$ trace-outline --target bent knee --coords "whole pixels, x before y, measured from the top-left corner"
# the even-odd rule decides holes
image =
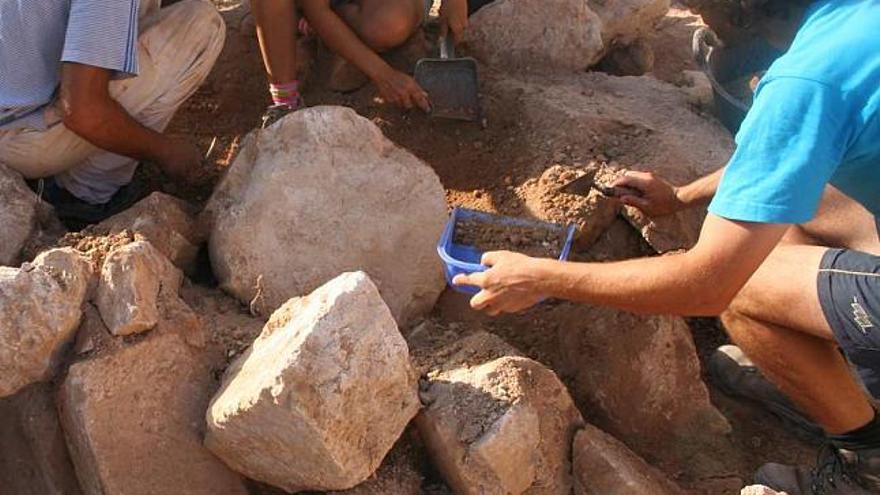
[[[211,47],[217,46],[222,47],[225,40],[226,27],[225,22],[216,7],[207,0],[184,0],[166,8],[174,11],[168,13],[167,19],[172,19],[179,24],[192,36],[196,37]]]
[[[400,9],[389,13],[373,16],[364,19],[363,26],[360,34],[363,41],[374,50],[382,51],[394,48],[403,44],[415,31],[418,26],[418,20]]]

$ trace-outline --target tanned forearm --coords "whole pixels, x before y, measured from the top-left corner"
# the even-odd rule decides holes
[[[711,174],[698,179],[684,186],[676,188],[676,195],[681,203],[686,207],[691,207],[704,206],[709,203],[714,196],[717,190],[724,172],[724,166]]]
[[[146,127],[138,122],[116,101],[110,97],[108,89],[111,73],[104,69],[79,64],[65,63],[62,68],[61,87],[59,104],[64,124],[75,133],[92,144],[107,151],[141,160],[161,161],[170,144],[165,136]]]
[[[537,265],[543,293],[551,297],[599,305],[611,306],[638,313],[657,314],[676,314],[686,316],[714,316],[722,313],[781,238],[787,226],[768,224],[748,224],[721,219],[710,215],[701,237],[702,242],[687,253],[609,263],[567,263],[551,260],[540,260]]]
[[[300,5],[306,18],[328,48],[359,69],[371,79],[378,79],[382,72],[390,70],[390,66],[374,51],[364,43],[346,22],[331,8],[329,0],[303,0]]]

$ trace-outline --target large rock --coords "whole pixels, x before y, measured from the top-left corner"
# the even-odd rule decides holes
[[[82,316],[82,305],[93,277],[93,266],[74,250],[67,248],[48,251],[37,257],[33,263],[26,263],[20,268],[0,267],[0,397],[11,395],[28,384],[47,379],[51,376],[59,353],[72,339]]]
[[[46,383],[37,383],[23,389],[13,396],[0,399],[0,464],[0,485],[4,494],[17,495],[77,495],[81,493],[69,456],[56,411],[52,386]]]
[[[589,425],[576,435],[573,448],[573,471],[575,479],[574,495],[683,495],[683,491],[658,471],[628,449],[624,444],[595,427]]]
[[[434,249],[446,220],[445,192],[434,172],[427,165],[389,141],[375,125],[345,107],[316,107],[293,113],[269,128],[250,135],[232,166],[210,200],[206,215],[213,225],[209,243],[212,264],[222,287],[266,317],[290,298],[308,293],[344,271],[363,270],[371,276],[398,322],[430,310],[444,286],[441,264]]]
[[[106,325],[113,335],[122,336],[148,331],[158,323],[160,318],[159,301],[160,297],[176,297],[182,281],[182,273],[148,241],[137,241],[115,249],[106,256],[102,269],[95,302]]]
[[[20,252],[37,225],[39,209],[39,199],[27,186],[22,176],[1,163],[0,164],[0,233],[0,265],[14,265],[19,259]]]
[[[670,0],[589,0],[589,6],[598,16],[601,20],[602,30],[602,38],[608,46],[613,43],[630,44],[640,37],[652,32],[657,22],[665,16],[669,10],[671,4]]]
[[[207,413],[208,432],[205,445],[232,468],[252,478],[294,492],[304,490],[341,490],[354,487],[372,475],[419,408],[416,376],[409,362],[408,349],[389,310],[369,277],[361,271],[341,275],[306,297],[291,300],[272,315],[263,332],[248,351],[234,362],[227,371],[222,387],[213,400]]]
[[[566,304],[558,308],[559,325],[558,336],[562,354],[561,373],[571,378],[571,386],[574,397],[591,422],[620,439],[651,462],[663,461],[674,468],[684,468],[694,456],[703,456],[706,451],[722,452],[729,446],[726,439],[730,427],[723,415],[711,404],[707,388],[701,379],[700,363],[687,325],[682,318],[667,316],[641,316],[608,308]]]
[[[177,327],[154,330],[138,342],[72,365],[59,393],[62,422],[79,480],[86,495],[145,495],[178,493],[192,495],[246,495],[247,491],[241,479],[202,446],[203,415],[216,384],[212,377],[210,361],[205,358],[204,351],[189,344],[185,334],[197,332],[195,314],[188,319],[160,324]]]
[[[603,56],[602,22],[590,8],[586,0],[497,0],[475,12],[471,18],[467,34],[468,46],[475,55],[489,66],[511,72],[582,71],[596,63]]]
[[[712,172],[726,163],[733,151],[733,142],[728,132],[716,122],[698,114],[689,103],[689,96],[679,88],[649,77],[614,77],[594,72],[580,75],[535,76],[518,79],[507,77],[486,77],[487,92],[508,105],[519,105],[519,121],[529,132],[517,138],[536,143],[536,160],[540,160],[540,154],[552,155],[555,150],[566,149],[565,160],[575,168],[588,169],[594,161],[600,166],[599,178],[621,172],[625,169],[655,172],[676,184],[683,184]],[[647,219],[633,208],[626,208],[624,214],[656,251],[664,252],[692,246],[698,237],[706,210],[694,209],[658,219]],[[585,223],[600,231],[614,220],[607,215],[607,206],[599,201],[575,203],[557,203],[558,209],[533,208],[527,201],[528,212],[539,218],[554,221],[566,221],[579,214]],[[533,194],[534,180],[517,188],[518,195],[526,200]]]
[[[192,206],[182,200],[160,192],[154,192],[128,209],[87,230],[103,234],[117,234],[124,231],[134,234],[135,238],[148,241],[162,254],[179,268],[188,272],[193,270],[199,247],[205,241],[206,235],[197,224]]]
[[[444,364],[429,373],[422,395],[427,405],[415,421],[434,464],[455,493],[464,495],[517,494],[570,494],[572,489],[570,449],[575,433],[583,424],[583,420],[563,385],[551,371],[535,361],[520,356],[490,357],[496,355],[491,348],[485,349],[487,339],[483,333],[472,337],[480,350],[475,352],[466,344]]]

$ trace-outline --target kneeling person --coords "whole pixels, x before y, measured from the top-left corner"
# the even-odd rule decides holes
[[[0,80],[0,161],[30,179],[55,177],[46,193],[61,217],[93,223],[112,213],[109,200],[131,181],[139,160],[154,161],[170,177],[185,181],[198,166],[202,156],[193,144],[161,134],[180,105],[192,95],[208,74],[221,51],[226,33],[223,21],[212,4],[201,0],[186,0],[161,10],[159,0],[115,0],[109,3],[80,0],[11,0],[0,2]]]

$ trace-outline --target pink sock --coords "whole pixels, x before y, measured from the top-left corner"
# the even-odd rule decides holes
[[[274,105],[284,105],[294,110],[298,108],[300,104],[301,98],[298,87],[298,81],[295,80],[291,82],[279,84],[270,83],[270,93]]]

